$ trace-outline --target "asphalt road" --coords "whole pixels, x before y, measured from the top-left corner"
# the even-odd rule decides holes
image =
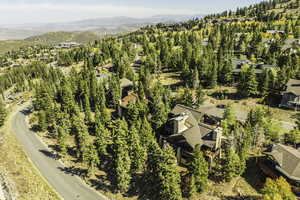
[[[48,156],[46,152],[51,153],[47,147],[38,137],[34,132],[30,131],[26,122],[26,116],[21,112],[17,112],[13,117],[11,122],[12,128],[21,144],[22,144],[25,151],[30,159],[38,169],[45,178],[52,186],[63,199],[68,200],[109,200],[107,198],[85,184],[78,176],[66,173],[61,169],[65,168],[62,163]]]

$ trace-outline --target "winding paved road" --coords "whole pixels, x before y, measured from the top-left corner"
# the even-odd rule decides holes
[[[45,144],[41,142],[41,141],[36,134],[29,130],[28,126],[26,122],[26,118],[25,114],[21,111],[16,113],[13,117],[11,123],[12,129],[23,146],[23,147],[31,161],[33,162],[40,172],[60,195],[63,199],[68,200],[107,200],[109,199],[94,190],[85,184],[79,177],[75,175],[67,174],[61,170],[64,169],[63,164],[59,161],[45,155],[45,152],[49,152],[49,150]]]

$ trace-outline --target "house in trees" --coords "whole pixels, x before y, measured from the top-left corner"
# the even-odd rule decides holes
[[[266,175],[276,179],[280,176],[282,176],[287,179],[287,180],[292,186],[292,188],[295,193],[299,195],[300,193],[300,152],[296,149],[289,146],[284,145],[280,144],[275,144],[277,145],[273,145],[270,151],[264,152],[266,156],[263,158],[259,160],[259,165],[261,169]]]
[[[122,98],[128,95],[133,89],[133,82],[130,80],[126,78],[122,78],[121,80],[120,78],[120,86],[122,90]]]
[[[125,115],[126,115],[126,112],[127,114],[129,104],[133,103],[134,105],[138,100],[138,95],[133,92],[130,92],[129,94],[121,99],[119,104],[118,107],[118,113],[119,117],[121,117]]]
[[[76,42],[65,42],[61,43],[54,47],[59,49],[66,48],[72,48],[80,46],[80,44]]]
[[[102,82],[107,80],[111,77],[112,77],[113,74],[111,73],[97,73],[96,76],[97,81]]]
[[[118,106],[118,114],[120,117],[124,115],[124,111],[125,113],[127,111],[127,107],[130,103],[134,103],[137,101],[138,97],[139,96],[135,94],[133,90],[133,82],[126,78],[122,78],[121,80],[120,78],[120,85],[122,93],[121,99]]]
[[[166,125],[164,134],[161,134],[160,141],[166,141],[172,145],[176,149],[177,153],[176,153],[178,161],[183,164],[188,164],[190,160],[193,155],[192,152],[199,144],[200,148],[205,152],[205,154],[211,164],[213,159],[218,154],[218,150],[220,149],[223,137],[222,136],[222,130],[219,126],[219,124],[216,120],[205,115],[205,114],[191,108],[181,105],[176,105],[172,111],[169,119]]]
[[[19,63],[14,63],[9,67],[14,67],[12,68],[16,67],[20,67],[22,65]]]
[[[251,61],[246,59],[244,60],[238,59],[234,59],[233,62],[233,73],[235,76],[239,76],[242,71],[242,67],[247,64],[248,65],[253,68],[255,73],[258,74],[262,74],[265,69],[275,69],[279,68],[273,65],[270,65],[262,63],[255,64],[251,63]]]
[[[251,64],[251,61],[247,59],[234,59],[232,60],[233,68],[233,73],[240,73],[242,68],[242,66],[246,65],[247,64]]]
[[[282,97],[281,104],[278,106],[281,107],[292,109],[299,110],[300,106],[300,80],[292,79],[290,79],[287,84],[283,93],[282,91]]]
[[[266,30],[266,33],[271,34],[285,34],[285,32],[284,31],[276,30]]]
[[[293,49],[293,47],[296,47],[300,45],[300,39],[290,38],[289,38],[285,40],[283,46],[282,45],[282,50],[285,51],[288,49]]]

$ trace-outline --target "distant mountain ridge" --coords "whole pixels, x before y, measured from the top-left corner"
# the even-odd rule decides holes
[[[24,39],[28,37],[34,36],[50,32],[68,32],[87,31],[92,32],[99,35],[108,34],[112,34],[124,32],[133,31],[138,29],[143,26],[155,24],[160,23],[175,23],[195,18],[200,18],[204,15],[159,15],[151,17],[145,18],[134,18],[122,16],[116,17],[99,18],[82,20],[78,21],[58,23],[33,24],[13,25],[4,25],[0,26],[0,41],[7,38],[12,39]]]

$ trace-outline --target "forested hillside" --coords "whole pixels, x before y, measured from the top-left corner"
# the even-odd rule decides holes
[[[30,64],[19,67],[2,67],[4,75],[0,76],[0,92],[5,96],[6,90],[13,87],[15,92],[34,91],[33,100],[34,111],[31,117],[32,126],[49,142],[56,145],[56,149],[62,160],[81,171],[87,182],[109,196],[120,199],[152,199],[169,200],[192,199],[228,199],[241,197],[251,199],[296,199],[285,179],[277,181],[268,180],[264,186],[264,178],[256,178],[261,174],[255,162],[270,145],[280,143],[294,147],[300,144],[299,116],[295,117],[299,113],[278,108],[280,97],[290,79],[300,79],[300,29],[299,0],[275,0],[247,7],[181,23],[149,26],[125,35],[108,37],[79,47],[66,49],[54,49],[48,46],[7,53],[1,57],[3,61],[20,59],[17,55],[28,61],[33,54],[54,54],[53,58],[42,62],[36,57],[31,60]],[[199,112],[208,103],[225,108],[222,120],[214,125],[223,131],[224,141],[217,150],[203,149],[196,145],[188,148],[192,157],[187,163],[183,164],[176,160],[178,156],[173,143],[164,139],[172,108],[179,104],[189,107],[193,112]],[[281,121],[290,120],[293,115],[296,122],[289,131],[281,127]],[[240,119],[236,113],[241,113],[248,109],[247,117]],[[276,116],[275,111],[285,116]],[[59,41],[67,40],[59,37]],[[286,187],[273,186],[278,184]]]
[[[100,36],[92,32],[51,32],[41,35],[37,36],[33,36],[25,39],[25,41],[36,42],[42,42],[48,44],[56,44],[58,43],[71,41],[81,43],[87,43],[96,40],[100,39]]]

